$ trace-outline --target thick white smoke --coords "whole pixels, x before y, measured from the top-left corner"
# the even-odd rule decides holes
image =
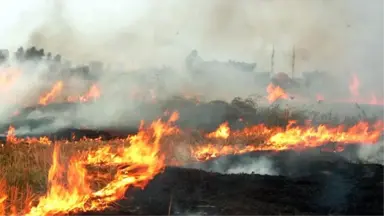
[[[338,0],[332,1],[314,0],[310,1],[296,0],[287,1],[281,0],[264,0],[256,1],[242,0],[234,2],[230,1],[181,1],[169,0],[160,2],[148,1],[124,1],[120,0],[112,2],[104,0],[63,1],[57,0],[53,1],[39,0],[32,3],[25,0],[2,1],[2,14],[6,14],[8,18],[1,21],[2,35],[1,45],[13,47],[23,44],[31,44],[61,53],[72,60],[118,60],[142,66],[152,62],[159,64],[176,63],[181,52],[185,54],[195,47],[207,58],[227,59],[232,58],[248,61],[256,61],[265,69],[269,69],[269,58],[272,45],[276,46],[276,70],[290,71],[290,52],[294,44],[298,50],[297,57],[298,71],[317,69],[337,69],[343,71],[381,70],[382,50],[382,1],[374,0],[367,2],[356,0]]]
[[[290,72],[292,46],[296,48],[296,68],[297,74],[303,71],[316,69],[328,70],[335,75],[349,79],[346,75],[353,72],[359,74],[362,88],[369,88],[381,98],[382,94],[383,24],[383,4],[381,0],[360,1],[356,0],[336,0],[332,1],[314,0],[262,0],[254,1],[250,0],[228,1],[215,0],[207,1],[200,0],[186,1],[167,0],[159,2],[146,0],[139,1],[73,0],[37,0],[32,2],[25,0],[1,1],[0,13],[7,18],[0,20],[0,46],[14,50],[21,45],[38,47],[54,53],[61,53],[65,58],[77,63],[98,60],[113,64],[119,63],[127,69],[132,69],[168,65],[182,76],[170,76],[167,83],[175,93],[191,79],[184,72],[184,58],[193,49],[197,49],[203,58],[208,60],[215,59],[223,61],[232,59],[257,63],[257,71],[269,71],[272,46],[275,46],[275,72],[282,71]],[[204,76],[205,86],[197,88],[200,94],[210,94],[214,99],[226,94],[227,99],[260,91],[265,92],[264,87],[252,87],[252,75],[236,73],[231,69],[218,67],[211,70],[218,74]],[[121,115],[111,113],[118,107],[133,106],[131,102],[122,101],[111,103],[105,102],[105,106],[93,109],[100,113],[100,110],[109,110],[104,117],[98,116],[99,122],[113,122],[113,118],[118,119]],[[107,82],[109,75],[104,75],[99,81],[110,86],[118,93],[120,88],[114,82]],[[140,81],[132,80],[124,85],[132,85]],[[87,116],[93,116],[93,112],[86,110]],[[175,87],[174,83],[183,83]]]
[[[276,169],[273,158],[268,156],[251,157],[243,156],[238,158],[234,161],[228,158],[223,157],[221,158],[215,159],[211,161],[207,164],[195,164],[189,165],[193,168],[202,169],[211,172],[215,172],[225,174],[249,174],[272,175],[279,175],[278,169]]]

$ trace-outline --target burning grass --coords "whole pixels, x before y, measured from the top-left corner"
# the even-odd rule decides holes
[[[79,141],[51,141],[47,138],[36,139],[30,138],[21,139],[14,136],[12,127],[8,132],[7,143],[2,145],[0,152],[0,168],[3,175],[0,185],[0,214],[48,215],[65,214],[93,211],[99,211],[109,207],[116,201],[124,197],[126,189],[130,187],[138,187],[142,188],[168,165],[183,165],[191,162],[202,161],[225,155],[238,154],[261,150],[278,151],[290,149],[297,150],[315,147],[320,147],[330,142],[337,143],[336,148],[332,151],[342,151],[344,145],[362,142],[369,144],[375,144],[380,138],[384,127],[381,121],[373,122],[369,120],[346,119],[342,125],[330,116],[333,121],[326,125],[322,124],[325,118],[310,117],[306,114],[288,110],[282,110],[277,106],[266,108],[259,108],[251,101],[236,99],[229,104],[223,102],[226,107],[225,120],[216,130],[210,133],[187,130],[183,127],[176,126],[175,122],[180,117],[176,112],[169,116],[167,121],[156,120],[150,125],[141,125],[137,134],[123,139],[117,139],[106,141],[98,139],[83,139]],[[189,103],[189,106],[216,106],[212,103],[198,105]],[[180,101],[176,107],[168,106],[167,110],[177,110],[180,105]],[[237,123],[241,123],[242,127],[231,127]],[[265,123],[259,123],[260,119],[266,119]]]
[[[55,145],[19,143],[16,145],[3,145],[0,151],[0,167],[3,179],[2,182],[3,190],[4,194],[14,194],[9,196],[7,200],[3,203],[5,209],[1,212],[14,213],[12,214],[29,212],[29,202],[36,204],[39,196],[44,194],[48,188],[48,174],[51,167],[53,159],[52,156],[56,146],[56,151],[60,152],[60,156],[58,159],[63,164],[67,164],[71,157],[77,154],[99,148],[106,145],[110,146],[117,145],[117,143],[111,142],[83,140],[85,141],[62,143],[55,143]],[[25,197],[27,194],[33,194],[35,195]],[[26,212],[20,212],[21,209]],[[118,143],[121,145],[125,143]]]
[[[68,142],[55,142],[49,146],[36,143],[9,143],[1,148],[3,158],[1,162],[2,171],[6,174],[2,184],[2,214],[50,215],[101,210],[107,208],[109,204],[123,197],[126,189],[131,186],[144,187],[148,181],[164,168],[164,156],[159,154],[161,137],[172,131],[172,127],[160,121],[155,121],[148,129],[141,128],[139,133],[124,140],[114,140],[107,143],[99,140],[89,140],[72,143]],[[7,194],[12,193],[12,188],[23,188],[23,185],[31,185],[34,194],[40,194],[39,198],[33,202],[29,201],[25,204],[25,196],[15,200]],[[35,170],[33,175],[29,170]],[[6,187],[7,184],[14,187]],[[45,155],[52,155],[50,158]]]

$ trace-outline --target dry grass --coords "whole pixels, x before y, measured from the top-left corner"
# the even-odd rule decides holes
[[[11,209],[29,209],[25,206],[31,206],[31,202],[35,204],[38,196],[44,194],[47,190],[49,170],[52,164],[52,157],[55,146],[59,146],[59,162],[65,166],[67,165],[71,157],[106,146],[117,147],[128,146],[130,142],[126,139],[120,139],[105,141],[87,139],[89,140],[71,141],[59,141],[55,142],[50,145],[35,143],[31,144],[25,143],[11,143],[1,144],[0,151],[0,171],[2,174],[0,180],[0,202],[2,195],[6,194],[8,197],[5,203],[6,212],[16,212]],[[172,165],[179,165],[191,159],[189,148],[189,143],[197,143],[198,139],[194,136],[183,134],[175,134],[177,135],[167,136],[162,139],[162,147],[161,151],[167,152],[166,163]],[[102,172],[107,172],[111,174],[116,170],[112,167],[87,167],[88,172],[92,173],[93,171]],[[102,187],[105,183],[104,179],[92,179],[92,183],[91,187],[95,189]],[[204,139],[201,135],[200,140]]]
[[[14,212],[9,208],[21,209],[25,209],[26,206],[30,205],[31,201],[36,201],[37,196],[46,192],[48,180],[48,173],[52,163],[52,156],[54,148],[54,145],[59,145],[60,151],[60,160],[63,165],[68,164],[69,159],[73,156],[82,152],[93,150],[105,145],[116,146],[128,144],[122,140],[116,141],[100,141],[84,140],[86,141],[66,142],[58,142],[52,145],[38,144],[28,144],[24,143],[12,144],[11,143],[3,144],[0,149],[0,170],[1,174],[0,191],[0,196],[4,194],[4,193],[8,195],[6,206],[7,212]]]
[[[46,177],[51,163],[52,147],[41,145],[30,145],[22,143],[16,145],[8,144],[4,145],[0,150],[0,169],[8,184],[14,186],[22,187],[26,185],[29,185],[36,189],[40,190],[44,189],[44,185],[46,184]]]
[[[8,186],[16,187],[24,192],[29,186],[34,193],[44,193],[46,190],[48,172],[51,166],[53,150],[55,145],[59,145],[60,151],[60,160],[63,165],[67,164],[71,157],[82,152],[94,150],[107,145],[114,147],[129,145],[129,141],[122,139],[105,141],[93,140],[88,140],[69,142],[58,142],[50,145],[40,144],[30,144],[24,143],[10,144],[12,143],[3,144],[0,149],[0,171],[2,174],[2,179],[6,180]],[[207,139],[200,132],[193,132],[189,133],[184,133],[167,136],[162,139],[162,151],[167,153],[166,164],[177,165],[184,164],[192,161],[190,148],[194,146],[210,143],[214,143],[217,145],[229,145],[233,143],[238,143],[246,145],[250,142],[255,143],[256,141],[261,142],[261,139],[252,138],[252,140],[245,138],[231,138],[224,140]]]

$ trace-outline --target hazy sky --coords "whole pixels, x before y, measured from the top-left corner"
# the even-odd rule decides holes
[[[378,75],[383,76],[383,0],[232,0],[185,0],[181,1],[173,0],[156,1],[152,0],[36,0],[0,0],[2,5],[0,12],[3,17],[0,21],[0,46],[13,49],[22,44],[37,45],[53,52],[59,52],[71,60],[80,61],[94,59],[103,59],[109,62],[119,61],[136,68],[145,65],[177,65],[183,62],[185,55],[192,49],[196,48],[205,59],[256,61],[261,70],[269,70],[271,48],[274,43],[276,50],[276,71],[290,71],[290,58],[292,46],[295,45],[297,49],[297,70],[328,69],[338,73],[358,72],[369,80]]]

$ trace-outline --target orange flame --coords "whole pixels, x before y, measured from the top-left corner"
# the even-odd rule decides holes
[[[8,198],[6,188],[7,188],[7,184],[5,180],[6,179],[0,179],[0,215],[5,215],[6,211],[6,207],[5,202],[7,199]]]
[[[91,100],[95,100],[99,98],[101,96],[101,92],[99,88],[96,84],[93,84],[89,89],[87,93],[85,95],[77,96],[68,96],[67,99],[68,102],[87,102]]]
[[[49,182],[49,186],[47,194],[41,197],[37,206],[33,207],[26,215],[47,215],[62,214],[91,211],[100,210],[107,208],[108,204],[122,198],[127,188],[133,186],[142,188],[157,174],[163,170],[164,166],[164,155],[159,153],[160,147],[160,139],[165,135],[173,133],[175,128],[159,120],[152,123],[149,128],[142,128],[137,135],[128,138],[130,146],[118,148],[115,152],[110,146],[103,147],[95,151],[82,154],[72,158],[69,164],[67,174],[67,179],[63,179],[64,168],[59,161],[59,145],[56,145],[53,156],[53,163],[48,176]],[[106,167],[116,167],[116,171],[114,175],[110,174],[106,175],[112,180],[102,188],[95,191],[90,188],[91,183],[89,179],[95,179],[104,173],[91,173],[87,171],[87,166]]]
[[[279,99],[288,99],[288,95],[287,94],[280,86],[276,86],[271,83],[267,86],[267,94],[268,92],[267,101],[268,99],[269,103],[272,103]]]
[[[61,81],[57,81],[59,82],[55,83],[51,90],[47,93],[44,96],[40,97],[39,102],[40,105],[46,105],[54,100],[61,92],[63,88],[63,82]]]
[[[206,138],[217,138],[226,139],[228,138],[230,133],[230,129],[228,125],[228,122],[224,122],[226,123],[221,124],[217,130],[211,133],[207,134]]]
[[[20,138],[16,137],[15,130],[15,128],[11,125],[8,130],[7,133],[6,139],[7,143],[14,144],[22,143],[33,144],[40,144],[49,145],[53,142],[47,137],[43,136],[44,137],[34,138],[35,137],[31,138],[30,137],[24,138]]]
[[[15,128],[13,126],[9,126],[9,128],[7,132],[6,142],[7,141],[9,143],[16,143],[18,142],[16,137],[15,134]]]
[[[13,202],[13,195],[7,196],[6,181],[0,181],[0,215],[62,215],[93,211],[99,211],[108,207],[110,203],[114,202],[124,197],[126,190],[130,187],[138,187],[143,188],[159,173],[163,171],[166,163],[164,150],[161,142],[162,138],[176,133],[180,130],[172,124],[180,117],[177,112],[171,114],[167,123],[158,120],[146,126],[142,122],[138,133],[125,139],[116,140],[124,144],[117,146],[105,145],[95,150],[82,152],[72,156],[68,162],[64,163],[60,156],[60,142],[55,142],[53,147],[52,164],[48,173],[48,188],[46,194],[40,197],[36,205],[32,206],[30,201],[26,201],[24,210],[18,212]],[[193,158],[200,161],[229,154],[239,154],[261,150],[267,150],[278,151],[288,149],[300,149],[312,147],[317,147],[330,142],[339,142],[336,151],[342,150],[344,145],[354,143],[376,143],[384,130],[384,122],[380,121],[372,125],[365,122],[360,122],[348,128],[342,125],[334,127],[325,125],[313,126],[309,122],[304,126],[298,126],[295,121],[290,121],[287,127],[269,127],[263,124],[255,125],[239,130],[231,131],[227,122],[220,125],[216,131],[206,135],[211,143],[192,148],[190,153]],[[14,143],[27,142],[34,139],[23,139],[15,137],[15,128],[10,126],[7,136],[7,142]],[[216,143],[225,144],[220,146]],[[97,139],[91,142],[98,142]]]
[[[216,146],[218,145],[209,144],[197,147],[192,150],[192,156],[200,161],[229,154],[241,154],[254,151],[267,150],[277,151],[289,149],[300,149],[312,147],[318,147],[327,143],[333,142],[337,142],[341,145],[356,143],[376,143],[379,139],[384,129],[384,125],[382,121],[379,121],[371,127],[367,122],[360,122],[346,130],[345,130],[343,125],[336,127],[331,127],[324,125],[313,127],[309,125],[303,126],[292,126],[296,122],[291,122],[286,128],[276,127],[269,128],[262,124],[246,128],[240,131],[235,131],[228,137],[234,139],[241,137],[248,137],[248,140],[257,140],[255,141],[255,143],[240,146],[234,145]],[[256,141],[264,136],[265,142],[256,142]]]

